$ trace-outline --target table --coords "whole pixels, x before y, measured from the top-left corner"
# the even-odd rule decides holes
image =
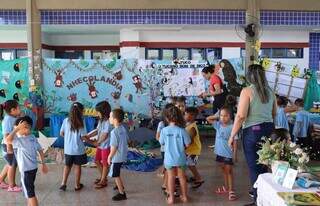
[[[286,206],[285,201],[276,193],[281,192],[313,192],[317,190],[317,188],[304,189],[300,188],[293,188],[292,190],[285,188],[278,184],[273,181],[273,178],[271,173],[260,174],[255,184],[255,186],[257,189],[257,196],[258,194],[257,201],[257,205],[260,206]]]

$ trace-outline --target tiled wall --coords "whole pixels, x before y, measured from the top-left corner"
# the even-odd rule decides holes
[[[26,11],[24,10],[0,10],[0,25],[12,25],[10,24],[17,25],[21,25],[26,24]]]
[[[310,45],[309,52],[309,67],[316,70],[319,70],[320,56],[320,33],[310,33],[310,38],[309,47]]]

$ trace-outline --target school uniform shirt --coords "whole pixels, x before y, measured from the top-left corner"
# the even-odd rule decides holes
[[[12,132],[14,128],[15,122],[17,118],[14,117],[10,115],[5,115],[3,120],[2,121],[2,136],[3,134],[2,144],[4,144],[5,143],[4,138],[5,134],[11,133]]]
[[[36,169],[38,164],[37,161],[37,151],[38,151],[42,150],[41,146],[36,138],[32,135],[29,135],[25,137],[18,137],[16,136],[13,141],[13,145],[16,150],[16,157],[20,173]]]
[[[113,129],[113,128],[109,121],[99,121],[98,126],[97,124],[98,138],[100,138],[102,134],[108,134],[107,139],[105,141],[101,142],[99,146],[97,147],[101,149],[106,149],[110,147],[110,134]]]
[[[164,165],[170,167],[181,166],[185,166],[186,164],[186,156],[185,152],[186,146],[190,144],[191,142],[190,137],[186,130],[177,126],[170,125],[162,129],[160,135],[160,139],[159,141],[161,145],[164,145],[164,149],[165,153],[164,158]]]
[[[198,129],[196,122],[194,122],[192,123],[187,125],[186,130],[190,136],[190,134],[192,129],[194,128],[196,132],[196,136],[194,138],[192,142],[186,150],[186,154],[189,155],[200,155],[201,151],[201,144],[200,137]]]
[[[221,122],[217,121],[213,123],[213,127],[215,128],[216,132],[215,145],[214,150],[215,154],[220,156],[228,158],[232,158],[233,156],[232,150],[231,149],[228,144],[229,137],[231,136],[231,133],[233,125],[231,124],[229,124],[225,126],[223,126]]]
[[[277,110],[277,114],[275,120],[275,127],[278,128],[283,128],[288,130],[289,132],[289,126],[287,116],[285,112],[283,107],[279,107]]]
[[[157,133],[161,133],[161,131],[165,126],[164,121],[160,121],[157,128]],[[162,152],[164,152],[164,147],[165,146],[161,145],[160,150]]]
[[[82,128],[77,131],[71,131],[71,125],[68,117],[65,119],[64,120],[62,126],[60,130],[60,134],[62,131],[64,134],[64,153],[68,155],[81,155],[85,154],[85,146],[82,140],[81,139],[82,136],[86,135],[86,131],[85,124],[84,122],[84,128]]]
[[[304,138],[308,136],[308,130],[310,122],[310,119],[309,112],[305,111],[306,110],[301,110],[296,113],[296,119],[293,130],[293,134],[297,139],[297,137]],[[301,125],[300,128],[299,130],[299,125]]]
[[[117,148],[117,150],[115,154],[112,158],[111,162],[114,163],[122,163],[127,161],[128,145],[128,141],[129,139],[128,134],[126,128],[122,125],[118,126],[120,127],[115,128],[111,131],[110,140],[110,146],[113,147]]]

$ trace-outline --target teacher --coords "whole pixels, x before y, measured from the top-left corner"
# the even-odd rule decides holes
[[[276,105],[275,96],[266,79],[265,72],[261,65],[254,64],[254,65],[249,66],[246,77],[251,86],[244,88],[241,92],[237,113],[229,140],[229,146],[232,146],[235,137],[242,125],[243,131],[243,145],[245,157],[248,165],[251,184],[252,187],[260,174],[267,172],[265,167],[257,163],[258,157],[257,151],[261,148],[259,144],[263,136],[270,136],[274,128],[273,122],[276,114]],[[253,191],[255,200],[256,200],[257,195],[255,188]]]
[[[205,79],[209,81],[210,81],[209,92],[205,92],[200,95],[203,98],[209,97],[213,97],[213,114],[214,114],[224,105],[226,97],[226,91],[223,90],[223,82],[221,78],[216,74],[215,69],[215,65],[210,65],[208,66],[203,68],[202,70],[202,74]]]

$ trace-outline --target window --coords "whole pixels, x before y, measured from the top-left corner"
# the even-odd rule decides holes
[[[192,60],[204,60],[205,58],[205,49],[192,49]]]
[[[209,48],[208,50],[207,48],[206,59],[210,60],[217,59],[222,59],[222,48]]]
[[[1,60],[11,60],[15,59],[15,51],[14,49],[12,50],[0,50],[0,56]]]
[[[272,58],[286,58],[286,51],[285,49],[277,48],[276,49],[272,49]]]
[[[19,58],[23,58],[28,57],[28,51],[26,50],[17,50],[16,53],[16,57]]]
[[[160,49],[147,49],[146,52],[146,59],[153,60],[160,60]]]
[[[173,49],[162,49],[162,58],[160,59],[165,60],[174,60],[175,58],[175,50]]]
[[[78,51],[71,50],[67,51],[56,51],[55,54],[55,58],[66,59],[83,59],[84,57],[84,52],[82,51]]]
[[[167,48],[146,48],[145,53],[145,55],[146,59],[153,60],[172,60],[176,59],[189,60],[206,60],[221,59],[222,57],[222,48],[175,48],[171,49]]]
[[[190,54],[190,49],[177,49],[177,59],[188,60],[189,60],[191,55]]]
[[[277,58],[303,58],[303,48],[268,48],[264,48],[260,50],[259,55],[260,57]],[[245,57],[245,49],[242,48],[241,51],[241,57]]]
[[[91,54],[91,59],[110,59],[117,58],[118,60],[119,53],[116,51],[107,50],[104,50],[100,51],[92,51]]]

